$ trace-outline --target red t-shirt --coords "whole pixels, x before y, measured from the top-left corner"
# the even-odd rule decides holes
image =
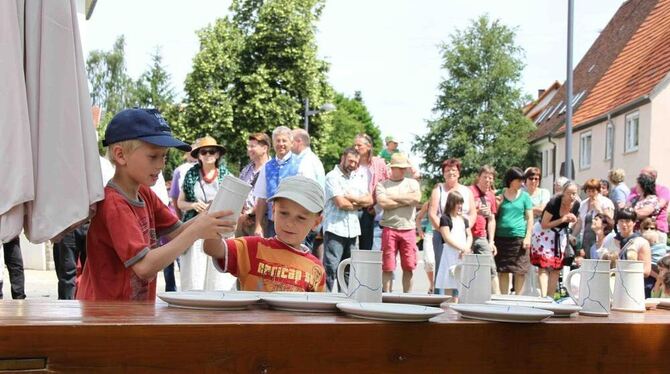
[[[87,237],[87,260],[76,293],[76,298],[80,300],[116,300],[155,301],[156,293],[156,278],[145,282],[134,273],[132,266],[142,259],[150,250],[158,246],[158,238],[171,232],[182,224],[175,215],[159,199],[149,187],[140,186],[139,193],[140,200],[130,200],[110,182],[105,189],[105,199],[98,203],[96,215],[92,219]]]
[[[473,238],[487,237],[487,221],[485,217],[477,213],[475,222],[472,226],[472,232]],[[491,209],[491,212],[494,216],[497,212],[497,205],[495,195],[490,191],[483,194],[485,200]],[[482,192],[476,185],[470,186],[475,202],[475,207],[478,211],[482,203]]]
[[[241,289],[248,291],[312,291],[321,292],[325,291],[325,271],[321,262],[306,249],[299,251],[274,238],[248,237],[241,237],[225,240],[226,254],[225,258],[217,259],[214,264],[221,271],[228,272],[239,278]]]

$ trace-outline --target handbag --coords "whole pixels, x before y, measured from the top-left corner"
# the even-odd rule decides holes
[[[572,265],[574,261],[576,256],[576,252],[574,248],[571,244],[569,238],[566,243],[566,247],[564,253],[564,266],[570,266]]]

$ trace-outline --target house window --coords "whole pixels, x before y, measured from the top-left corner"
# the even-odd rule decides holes
[[[634,113],[627,115],[625,121],[625,140],[624,149],[626,153],[636,151],[638,150],[639,140],[639,112],[634,112]]]
[[[606,128],[605,151],[605,160],[611,160],[613,155],[614,143],[614,128],[612,123],[608,123]]]
[[[591,164],[591,154],[592,136],[591,131],[580,134],[580,169],[586,169],[590,168]]]

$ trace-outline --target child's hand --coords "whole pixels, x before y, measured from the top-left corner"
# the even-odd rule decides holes
[[[220,211],[208,213],[204,212],[198,215],[195,219],[196,220],[193,224],[193,228],[199,238],[208,239],[220,239],[223,234],[226,234],[234,231],[236,227],[236,222],[232,218],[233,212],[229,210],[224,211]],[[225,218],[229,216],[229,220]]]

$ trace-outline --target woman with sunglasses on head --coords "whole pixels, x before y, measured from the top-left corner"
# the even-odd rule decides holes
[[[223,159],[224,147],[218,144],[215,139],[209,136],[197,139],[191,152],[192,156],[197,159],[197,163],[186,172],[178,201],[178,208],[184,212],[183,222],[185,222],[206,210],[218,191],[223,177],[229,173]],[[182,255],[180,265],[180,282],[182,291],[194,289],[203,290],[215,290],[230,289],[235,283],[235,278],[229,274],[218,272],[202,249],[203,240],[198,240]]]
[[[528,167],[524,173],[524,189],[530,196],[533,207],[534,222],[539,223],[544,209],[546,205],[549,201],[551,196],[549,190],[539,187],[541,182],[541,170],[536,167]]]

